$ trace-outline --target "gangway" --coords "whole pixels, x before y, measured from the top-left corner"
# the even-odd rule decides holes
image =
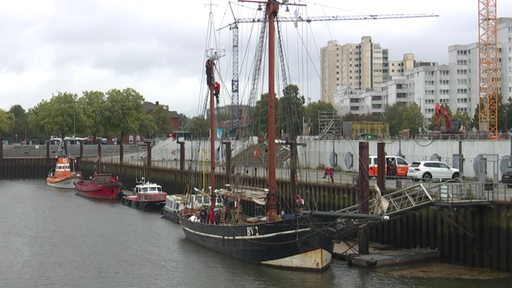
[[[435,201],[422,183],[417,184],[385,195],[382,195],[377,185],[375,185],[376,196],[370,199],[368,205],[370,214],[377,215],[385,215],[389,216],[401,214],[413,209],[417,209],[431,204]],[[360,203],[337,211],[338,214],[359,214]],[[428,187],[431,189],[436,187]]]

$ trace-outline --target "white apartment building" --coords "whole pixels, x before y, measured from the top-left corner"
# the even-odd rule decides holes
[[[501,46],[501,80],[500,91],[502,94],[503,99],[507,99],[512,98],[512,17],[506,18],[498,18],[497,32],[498,40]]]
[[[479,101],[479,87],[478,46],[477,42],[467,45],[455,45],[449,46],[450,87],[450,96],[453,101],[449,103],[452,112],[466,112],[472,118]]]
[[[334,96],[339,86],[344,86],[353,89],[370,89],[378,87],[389,78],[388,71],[388,50],[381,48],[379,44],[373,43],[370,36],[363,36],[360,43],[339,45],[337,41],[329,41],[326,47],[321,48],[320,54],[321,56],[321,86],[321,100],[330,103],[334,103]]]
[[[413,53],[405,54],[401,61],[391,61],[387,59],[388,51],[375,44],[370,45],[371,41],[368,36],[364,36],[360,44],[353,44],[339,45],[334,41],[329,42],[331,46],[322,48],[322,83],[322,87],[330,87],[322,90],[322,100],[333,104],[341,116],[350,112],[355,114],[378,113],[383,112],[386,106],[400,102],[407,103],[415,102],[420,106],[427,125],[435,113],[435,103],[448,104],[452,112],[466,112],[471,118],[475,113],[479,98],[478,49],[477,43],[465,45],[453,45],[448,47],[449,57],[449,65],[439,65],[434,62],[415,62]],[[499,92],[504,102],[512,98],[512,18],[498,18],[499,70]],[[377,61],[363,61],[353,55],[371,54],[371,46],[386,53],[376,53],[380,58],[369,58]],[[329,77],[334,73],[335,86]],[[372,72],[375,77],[369,77]]]

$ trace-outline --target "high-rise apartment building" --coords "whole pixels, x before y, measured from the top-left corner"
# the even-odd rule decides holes
[[[453,113],[464,112],[473,117],[479,101],[478,46],[476,42],[471,44],[463,45],[453,45],[448,47],[449,57],[449,65],[439,65],[434,62],[416,62],[412,53],[405,54],[402,60],[396,61],[387,59],[388,49],[381,49],[379,45],[371,43],[371,37],[364,36],[360,44],[339,45],[334,41],[330,41],[327,47],[322,48],[321,68],[322,100],[333,104],[340,114],[352,113],[356,114],[377,113],[383,112],[387,106],[397,103],[417,103],[420,107],[425,120],[426,124],[434,117],[436,103],[447,104]],[[512,101],[512,18],[498,18],[498,59],[499,91],[503,102]]]
[[[498,18],[497,30],[498,42],[500,43],[501,51],[501,80],[500,91],[502,95],[503,99],[507,99],[506,101],[510,101],[508,99],[512,99],[512,18],[509,17],[505,18]]]
[[[326,47],[321,48],[321,100],[330,103],[334,103],[334,96],[339,86],[345,86],[354,89],[370,89],[378,87],[389,78],[388,65],[388,53],[387,49],[382,49],[379,44],[373,43],[370,36],[363,36],[360,43],[339,45],[337,41],[329,41]]]

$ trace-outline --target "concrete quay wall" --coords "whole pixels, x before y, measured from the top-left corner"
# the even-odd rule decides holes
[[[498,182],[504,169],[509,166],[509,162],[511,158],[512,143],[510,139],[488,140],[468,139],[470,140],[383,140],[387,155],[402,155],[409,162],[421,160],[428,160],[435,157],[448,164],[461,170],[464,177],[478,177],[476,170],[482,169],[474,164],[477,159],[485,158],[486,181]],[[333,162],[338,171],[358,173],[359,154],[358,149],[360,140],[318,140],[311,137],[299,137],[298,142],[307,144],[303,146],[298,146],[299,167],[309,169],[320,169],[325,166],[330,166]],[[157,142],[152,149],[151,158],[155,161],[178,161],[180,156],[180,146],[176,140],[167,140]],[[46,157],[46,145],[3,145],[4,157]],[[186,161],[194,160],[209,161],[209,141],[185,141],[184,145]],[[125,161],[129,162],[133,159],[138,160],[147,158],[146,148],[135,145],[124,145]],[[232,152],[234,157],[257,143],[257,139],[254,137],[247,141],[232,141]],[[101,145],[101,155],[119,156],[119,145]],[[83,157],[96,157],[98,149],[97,145],[83,145]],[[221,140],[217,142],[218,163],[222,164],[225,154]],[[369,140],[369,155],[377,155],[377,144],[381,140]],[[74,156],[80,155],[80,145],[69,146],[70,154]],[[51,145],[50,150],[50,158],[55,158],[57,146]],[[459,167],[459,154],[463,155],[462,167]]]
[[[477,177],[475,162],[477,158],[483,157],[487,159],[486,164],[486,178],[495,182],[499,181],[504,168],[508,166],[508,162],[511,154],[511,140],[505,140],[388,140],[384,140],[386,155],[402,155],[409,162],[423,160],[429,160],[435,156],[439,156],[440,160],[454,167],[461,169],[464,177]],[[343,171],[357,172],[359,159],[358,144],[361,141],[355,140],[309,140],[304,138],[299,140],[308,145],[298,147],[300,163],[305,167],[310,168],[315,168],[330,164],[331,154],[336,153],[337,157],[337,166]],[[369,155],[377,155],[377,144],[381,141],[375,140],[369,140]],[[459,152],[463,158],[463,167],[459,167],[458,158]]]
[[[405,140],[391,139],[382,141],[385,145],[385,150],[388,155],[402,155],[409,162],[423,160],[429,160],[435,157],[448,164],[461,170],[464,177],[477,177],[476,169],[480,167],[475,168],[475,161],[483,156],[486,160],[486,177],[488,181],[498,182],[505,167],[508,167],[512,148],[511,140],[507,139],[493,140],[481,140],[477,139],[461,140]],[[360,140],[347,140],[343,139],[329,140],[318,140],[311,137],[299,137],[297,141],[306,145],[298,145],[299,167],[309,169],[320,169],[325,166],[330,166],[333,158],[332,154],[335,153],[335,165],[338,171],[358,173],[359,154],[358,149]],[[179,144],[175,141],[167,140],[157,143],[152,151],[152,160],[179,160]],[[209,141],[185,141],[185,160],[197,160],[200,154],[202,161],[209,161]],[[257,139],[253,138],[248,141],[232,141],[232,149],[233,157],[257,143]],[[381,140],[369,140],[369,155],[377,155],[377,144]],[[218,159],[222,163],[223,155],[223,146],[220,140],[215,145],[220,152]],[[460,168],[458,154],[462,154],[463,164]]]

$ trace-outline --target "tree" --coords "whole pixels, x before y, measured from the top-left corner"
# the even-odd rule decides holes
[[[105,93],[98,91],[84,91],[81,98],[78,101],[78,105],[83,113],[81,119],[84,124],[83,127],[83,132],[93,137],[95,142],[97,137],[107,132],[103,124],[107,122],[106,121],[109,110],[110,105],[107,104]]]
[[[3,140],[1,136],[1,134],[5,134],[12,130],[15,124],[15,119],[13,114],[2,109],[0,109],[0,141]]]
[[[14,116],[15,121],[13,129],[10,132],[12,140],[11,141],[15,140],[14,141],[18,142],[18,139],[22,139],[26,141],[27,141],[27,132],[30,133],[28,126],[28,117],[26,111],[19,105],[15,105],[10,108],[9,112]]]
[[[119,139],[121,139],[120,146],[120,161],[122,164],[124,155],[123,146],[123,142],[124,136],[130,133],[135,133],[140,132],[141,124],[147,121],[148,116],[144,114],[144,97],[132,88],[125,88],[124,90],[112,89],[107,92],[108,113],[106,114],[105,121],[109,125],[107,132],[112,133],[111,135],[119,135]]]
[[[463,112],[458,111],[456,112],[453,118],[456,119],[460,120],[460,123],[462,127],[466,130],[466,132],[471,125],[471,120],[467,112]]]
[[[152,114],[144,114],[140,121],[139,126],[139,134],[141,134],[145,136],[143,137],[150,138],[154,138],[163,133],[168,134],[166,131],[170,131],[168,120],[167,119],[167,124],[165,124],[159,123],[162,125],[161,128],[158,128],[156,121]]]
[[[173,132],[170,123],[170,114],[169,110],[168,105],[155,105],[153,109],[149,115],[149,122],[143,126],[146,126],[144,130],[148,132],[150,135],[154,136],[163,135],[161,134],[167,135]]]
[[[262,136],[266,134],[268,127],[268,93],[266,93],[261,95],[260,101],[257,101],[253,112],[250,118],[250,124],[252,135]]]
[[[290,84],[283,91],[284,96],[280,98],[276,101],[276,135],[280,135],[280,131],[287,135],[286,138],[290,137],[294,139],[298,135],[302,134],[302,123],[304,112],[305,97],[299,95],[299,89],[297,85]],[[285,135],[281,135],[284,139]]]
[[[297,85],[289,85],[283,90],[284,96],[280,98],[276,98],[275,123],[276,135],[280,135],[282,132],[289,135],[296,136],[302,133],[302,121],[304,113],[304,109],[305,97],[299,95],[299,90]],[[266,134],[268,129],[268,93],[266,93],[261,95],[260,99],[256,104],[250,120],[252,134],[262,136]]]
[[[126,134],[139,132],[141,122],[145,119],[144,114],[144,97],[132,88],[125,88],[124,90],[112,89],[106,92],[107,112],[105,116],[105,123],[108,123],[108,129],[106,132],[112,135],[119,135],[122,140]]]
[[[407,104],[399,103],[387,107],[384,113],[384,119],[389,125],[390,135],[398,135],[400,131],[405,129],[409,129],[411,137],[419,133],[419,128],[423,126],[423,115],[421,114],[421,110],[418,104],[414,103]]]
[[[187,129],[190,133],[192,137],[196,139],[207,138],[209,135],[209,120],[202,116],[196,116],[189,120],[186,127]]]
[[[402,117],[402,124],[400,130],[409,129],[411,138],[412,137],[419,134],[420,130],[423,126],[423,117],[420,106],[414,102],[406,106],[403,112]]]
[[[56,95],[53,95],[50,101],[43,100],[34,108],[29,111],[29,126],[35,131],[41,129],[47,135],[58,135],[63,139],[65,135],[73,131],[74,133],[75,119],[80,117],[81,113],[78,107],[76,104],[78,95],[66,92],[60,92]]]

